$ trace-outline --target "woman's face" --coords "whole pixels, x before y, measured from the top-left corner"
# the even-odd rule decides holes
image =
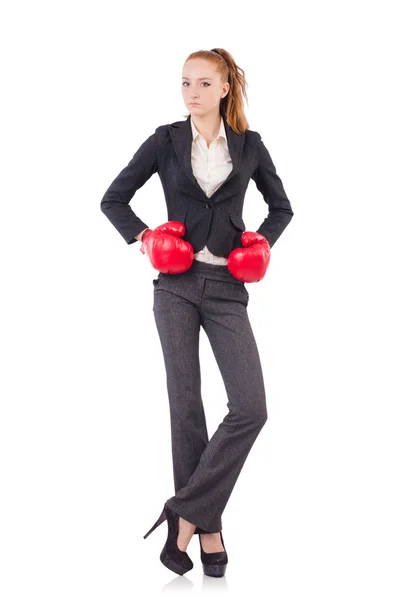
[[[202,116],[207,113],[214,110],[219,111],[220,100],[227,94],[230,87],[228,83],[222,83],[214,65],[204,59],[190,59],[184,64],[182,75],[182,92],[185,105],[189,112],[193,115],[197,115]],[[192,103],[197,103],[197,105],[192,105]]]

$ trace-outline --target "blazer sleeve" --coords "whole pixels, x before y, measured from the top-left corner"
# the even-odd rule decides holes
[[[258,138],[258,148],[259,160],[257,168],[251,177],[255,182],[258,189],[263,196],[265,201],[268,205],[268,214],[260,226],[256,231],[264,236],[268,242],[271,248],[292,219],[293,213],[290,202],[287,196],[280,178],[276,172],[276,169],[268,151],[263,142],[260,134],[256,131]]]
[[[100,203],[100,207],[102,211],[123,237],[128,244],[132,244],[138,241],[135,237],[144,229],[150,227],[138,217],[132,209],[129,203],[135,194],[154,173],[158,171],[157,150],[157,129],[137,150],[128,164],[113,181],[106,191]]]

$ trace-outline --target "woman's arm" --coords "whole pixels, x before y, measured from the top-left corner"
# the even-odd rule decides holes
[[[119,174],[114,180],[106,191],[100,203],[100,207],[103,212],[123,237],[128,244],[135,243],[143,231],[150,227],[138,217],[129,204],[135,193],[154,173],[158,171],[157,154],[157,128],[156,132],[149,137],[138,149],[129,163]]]
[[[258,189],[262,194],[269,208],[268,214],[256,232],[262,234],[267,240],[271,248],[292,219],[293,213],[290,202],[284,189],[283,184],[278,174],[268,151],[263,142],[260,134],[256,132],[258,136],[258,144],[259,162],[257,168],[251,177],[255,182]]]

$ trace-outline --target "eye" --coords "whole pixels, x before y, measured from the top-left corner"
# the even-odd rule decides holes
[[[183,83],[182,81],[182,86],[185,87],[187,87],[183,84],[187,83],[188,84],[187,80],[186,82],[185,80]],[[207,82],[202,82],[205,84],[207,85],[205,86],[209,86],[212,85]]]

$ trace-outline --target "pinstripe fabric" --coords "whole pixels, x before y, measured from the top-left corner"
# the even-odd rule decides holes
[[[221,517],[245,461],[254,442],[267,419],[266,397],[259,354],[247,312],[249,296],[244,283],[236,280],[224,266],[194,261],[189,271],[174,275],[161,273],[153,282],[154,293],[153,310],[164,358],[170,413],[173,468],[175,494],[167,500],[167,504],[180,515],[197,526],[195,533],[222,531]],[[201,392],[201,377],[199,359],[199,335],[202,327],[208,337],[225,385],[228,412],[213,435],[209,440]],[[217,402],[217,398],[209,396],[208,403]]]

